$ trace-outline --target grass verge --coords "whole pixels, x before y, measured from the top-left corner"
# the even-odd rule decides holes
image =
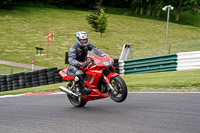
[[[169,72],[151,73],[145,74],[125,75],[121,77],[125,80],[125,81],[127,85],[129,93],[130,92],[200,92],[200,70],[191,70],[187,71],[177,71]],[[29,88],[16,90],[1,92],[0,91],[0,96],[3,95],[10,95],[28,93],[48,92],[59,92],[59,86],[65,86],[68,84],[66,83],[61,83],[59,84],[48,85],[42,86]]]
[[[129,89],[129,91],[170,91],[179,92],[196,91],[200,91],[200,70],[190,70],[186,71],[177,71],[167,72],[153,73],[143,74],[127,75],[123,76],[123,78],[125,81]]]
[[[14,95],[18,94],[31,93],[36,93],[51,92],[59,92],[60,90],[59,91],[59,86],[65,86],[68,84],[66,83],[61,83],[57,84],[47,85],[41,86],[28,88],[15,90],[0,92],[0,96],[5,95]]]
[[[29,72],[33,70],[31,69],[26,68],[22,67],[19,67],[7,65],[0,64],[0,75],[8,75],[16,73],[25,72]]]

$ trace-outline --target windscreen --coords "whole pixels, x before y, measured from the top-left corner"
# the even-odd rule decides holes
[[[107,55],[98,49],[96,48],[93,49],[93,50],[89,52],[89,55],[94,55],[100,57],[105,57]]]

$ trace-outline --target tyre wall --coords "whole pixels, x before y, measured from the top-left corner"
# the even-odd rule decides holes
[[[0,76],[0,92],[5,91],[15,90],[20,89],[33,87],[45,85],[58,83],[65,82],[67,82],[59,75],[59,71],[62,69],[58,69],[55,67],[53,68],[45,69],[37,70],[39,71],[27,72],[19,73],[11,75],[6,75]]]

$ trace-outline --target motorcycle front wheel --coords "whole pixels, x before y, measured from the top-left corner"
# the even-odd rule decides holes
[[[126,99],[127,95],[127,87],[124,81],[120,76],[115,76],[117,77],[113,77],[110,82],[110,83],[114,89],[115,90],[111,90],[111,88],[108,92],[109,95],[112,100],[116,102],[122,102]]]

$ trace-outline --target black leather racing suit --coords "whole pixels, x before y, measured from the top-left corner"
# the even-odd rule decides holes
[[[82,80],[83,78],[83,73],[80,69],[79,66],[79,62],[83,62],[86,61],[88,52],[89,49],[89,51],[91,50],[96,47],[90,43],[85,47],[81,47],[78,43],[74,43],[70,48],[68,52],[69,69],[69,70],[77,76]]]

